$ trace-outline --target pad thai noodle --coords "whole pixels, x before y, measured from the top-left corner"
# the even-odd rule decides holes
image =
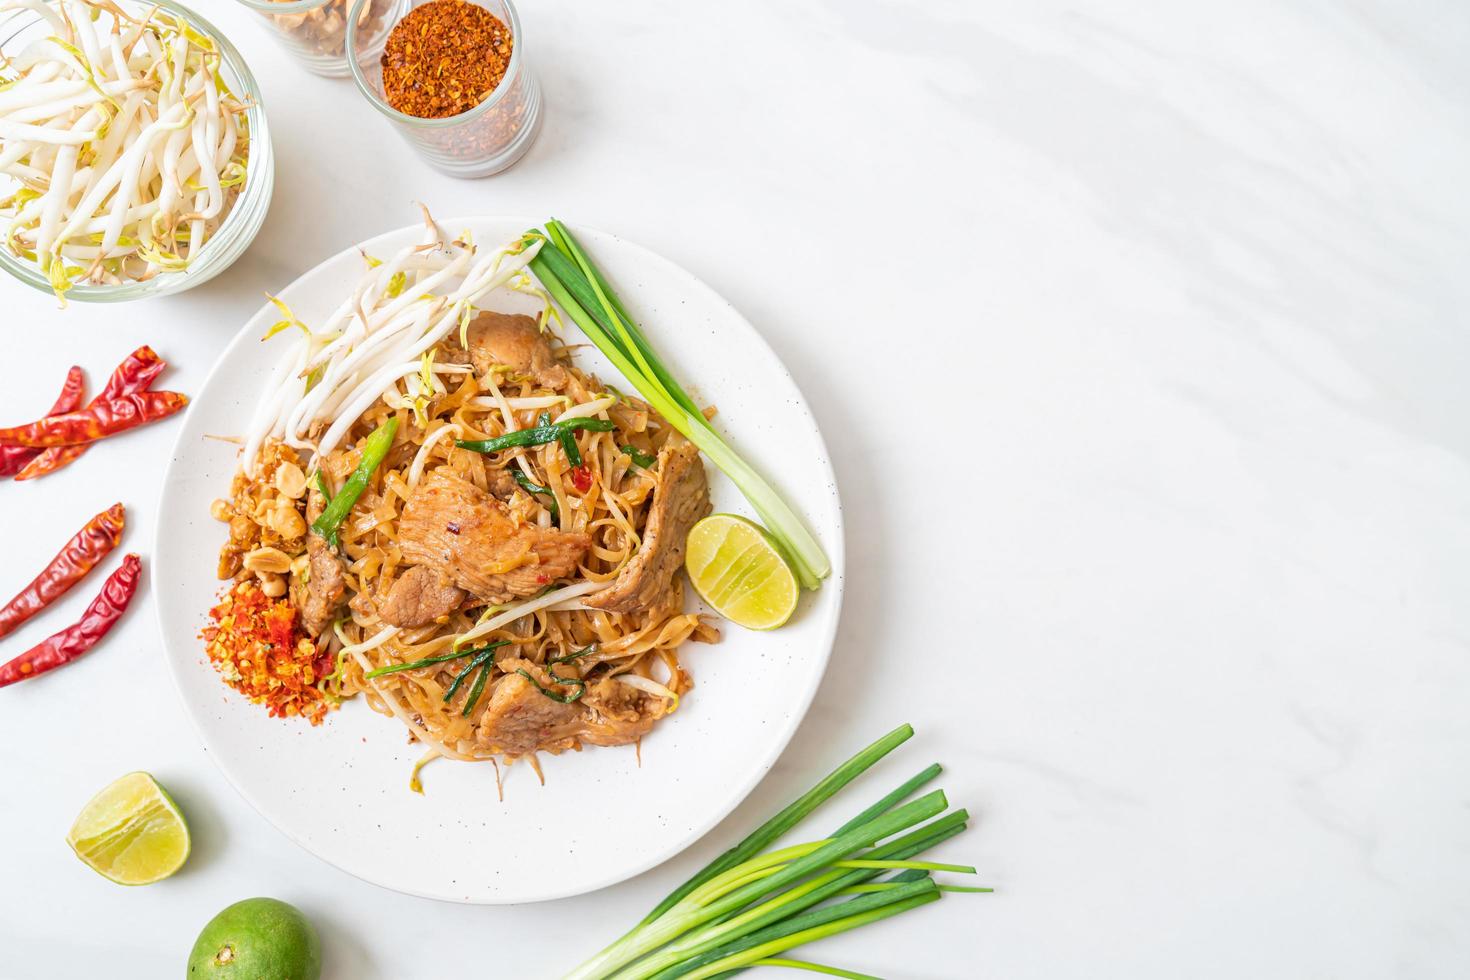
[[[682,555],[687,532],[711,507],[700,451],[650,408],[580,369],[554,329],[556,312],[524,269],[540,243],[523,241],[492,251],[446,237],[427,215],[424,242],[385,259],[366,256],[364,275],[333,316],[311,330],[278,301],[285,318],[272,329],[294,338],[264,392],[249,429],[229,498],[215,502],[213,515],[229,525],[217,573],[233,583],[204,634],[211,658],[229,683],[277,713],[319,719],[340,699],[360,695],[374,710],[397,719],[434,756],[464,761],[535,759],[535,753],[635,743],[675,708],[692,683],[679,655],[685,641],[719,639],[710,619],[685,610]],[[540,316],[507,311],[529,297],[539,299]]]

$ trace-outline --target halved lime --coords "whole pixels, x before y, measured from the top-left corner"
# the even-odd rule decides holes
[[[69,831],[67,841],[80,859],[109,880],[124,885],[148,884],[170,876],[182,866],[190,853],[190,835],[181,811],[163,788],[147,772],[134,772],[117,779],[88,802]]]
[[[775,629],[785,623],[795,610],[799,594],[799,587],[794,574],[779,549],[761,526],[744,518],[728,514],[714,514],[696,523],[688,534],[685,567],[696,590],[721,615],[746,628],[761,630]]]

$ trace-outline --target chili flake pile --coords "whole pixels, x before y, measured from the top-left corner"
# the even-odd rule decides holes
[[[384,94],[389,104],[400,112],[422,118],[443,118],[466,112],[484,101],[503,80],[512,57],[513,41],[509,28],[483,6],[466,0],[432,0],[410,11],[390,32],[381,59]]]
[[[320,724],[328,711],[336,706],[336,701],[315,685],[332,661],[330,655],[319,656],[312,641],[297,629],[295,608],[287,601],[268,598],[254,581],[239,582],[209,614],[214,624],[201,631],[209,658],[227,684],[248,697],[252,702],[266,705],[272,717],[304,717],[314,725]]]

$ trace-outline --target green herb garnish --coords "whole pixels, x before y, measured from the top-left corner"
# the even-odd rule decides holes
[[[463,651],[460,656],[474,655],[470,661],[454,678],[442,698],[444,702],[450,701],[467,678],[478,668],[492,663],[494,658],[494,650],[509,641],[500,641],[485,647]]]
[[[491,651],[507,644],[510,641],[501,640],[483,647],[467,649],[411,662],[380,667],[368,672],[365,676],[370,679],[389,674],[403,671],[419,669],[464,658],[481,654],[487,651]]]
[[[585,682],[580,679],[563,679],[550,670],[547,671],[561,686],[576,687],[575,693],[567,694],[562,694],[555,692],[544,686],[530,673],[523,668],[517,668],[516,673],[528,680],[537,688],[540,693],[554,701],[565,704],[569,704],[581,698],[585,692]]]
[[[517,484],[529,494],[536,496],[540,495],[548,497],[548,506],[553,522],[559,522],[559,507],[554,493],[547,487],[537,484],[528,477],[519,467],[512,465],[510,471]]]
[[[462,711],[462,717],[468,717],[483,692],[489,674],[493,667],[493,662],[485,661],[482,665]]]
[[[367,486],[374,472],[383,461],[391,447],[398,425],[397,417],[391,417],[371,433],[364,442],[360,462],[342,487],[339,493],[332,497],[323,512],[312,525],[312,530],[335,547],[337,546],[337,531]]]
[[[566,655],[548,660],[547,664],[556,664],[569,662],[585,656],[593,652],[597,649],[597,644],[593,643],[582,649]]]
[[[629,455],[634,465],[644,469],[649,469],[657,459],[653,456],[642,452],[632,445],[625,445],[620,447],[622,452]]]
[[[317,489],[325,499],[324,509],[331,504],[332,494],[330,490],[323,470],[317,469],[315,473],[315,481]],[[336,530],[324,537],[330,547],[335,550],[341,547]]]
[[[481,453],[491,453],[510,448],[540,445],[555,441],[561,445],[570,463],[574,467],[582,465],[581,455],[575,441],[574,431],[579,430],[602,432],[614,430],[615,424],[608,420],[578,417],[550,423],[549,416],[543,414],[541,423],[534,427],[504,434],[487,440],[455,440],[455,446]]]

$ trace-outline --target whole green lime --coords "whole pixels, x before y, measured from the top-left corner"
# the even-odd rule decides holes
[[[222,910],[202,930],[190,954],[187,977],[194,980],[319,980],[321,969],[320,943],[315,929],[302,913],[289,904],[275,899],[261,897],[240,901]]]

